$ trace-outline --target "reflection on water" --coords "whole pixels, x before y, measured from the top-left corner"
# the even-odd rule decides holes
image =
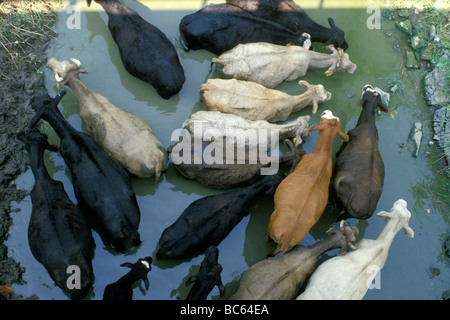
[[[313,84],[321,83],[334,95],[330,101],[320,105],[317,114],[311,116],[311,124],[318,124],[321,111],[331,109],[341,120],[342,128],[348,131],[354,127],[360,111],[359,101],[362,87],[368,83],[386,90],[388,84],[386,78],[402,79],[406,92],[393,94],[390,103],[391,113],[379,115],[376,119],[379,135],[380,150],[386,169],[384,188],[376,211],[389,210],[398,198],[405,199],[412,214],[410,225],[417,234],[412,240],[400,232],[392,244],[387,262],[381,273],[381,289],[369,290],[365,299],[440,299],[442,292],[448,289],[449,279],[448,260],[442,259],[442,243],[448,234],[448,205],[439,194],[445,182],[438,173],[435,147],[427,144],[432,138],[429,112],[423,99],[420,84],[421,71],[404,69],[400,52],[395,47],[407,45],[406,41],[397,33],[393,22],[382,20],[381,30],[367,30],[366,1],[350,1],[358,8],[332,9],[332,2],[324,0],[322,10],[309,9],[308,14],[319,23],[327,25],[327,17],[333,17],[338,27],[345,30],[351,59],[359,67],[353,75],[341,73],[326,77],[321,70],[309,73],[304,79]],[[198,98],[198,88],[207,78],[220,76],[220,70],[211,69],[210,60],[214,55],[203,50],[184,52],[179,42],[178,24],[182,17],[199,9],[204,1],[189,1],[198,7],[184,10],[157,10],[162,1],[125,1],[126,5],[136,10],[148,21],[160,28],[176,46],[187,79],[180,93],[167,100],[160,98],[152,87],[128,74],[121,63],[118,50],[107,28],[107,16],[103,11],[91,10],[82,13],[81,30],[70,30],[66,28],[67,13],[61,12],[55,28],[58,35],[48,54],[61,61],[76,57],[90,72],[79,77],[89,88],[110,98],[115,105],[131,112],[147,121],[164,147],[172,146],[171,135],[192,112],[204,109]],[[118,254],[102,242],[100,237],[94,232],[96,247],[94,260],[95,284],[89,299],[101,299],[106,285],[117,280],[127,271],[119,265],[155,253],[162,231],[173,223],[190,203],[204,196],[221,192],[185,179],[178,174],[173,165],[171,163],[157,185],[150,179],[131,178],[142,215],[140,229],[142,244],[125,254]],[[251,213],[240,222],[219,246],[219,263],[223,265],[222,279],[230,296],[236,288],[240,274],[250,266],[263,259],[273,250],[274,245],[264,239],[273,205],[273,200],[262,195],[252,208]],[[14,206],[21,210],[14,215],[14,223],[8,243],[11,255],[27,269],[24,278],[28,284],[14,287],[15,292],[27,298],[35,294],[42,299],[68,299],[59,288],[55,287],[44,268],[32,257],[28,247],[26,232],[32,203],[29,197]],[[204,255],[200,254],[185,260],[155,260],[149,274],[150,288],[147,293],[140,287],[134,290],[134,299],[174,299],[188,295],[183,282],[198,269]],[[330,202],[320,221],[305,238],[302,245],[310,245],[326,237],[326,231],[332,226],[337,227],[335,208]],[[46,155],[47,167],[55,179],[62,181],[71,199],[75,202],[69,172],[59,154]],[[398,145],[406,144],[412,124],[417,121],[424,123],[424,134],[420,155],[416,158]],[[78,131],[83,129],[76,98],[67,87],[68,92],[60,106],[64,116]],[[360,231],[358,238],[375,238],[384,226],[384,219],[374,215],[366,221],[348,220],[349,225],[356,225]],[[277,88],[291,94],[299,94],[305,91],[299,86],[297,81],[282,84]],[[34,176],[28,171],[16,181],[19,187],[30,191]],[[312,152],[319,133],[313,131],[302,147],[307,152]],[[57,88],[53,75],[47,70],[47,87],[50,95],[55,95]],[[426,271],[431,265],[440,269],[439,279],[430,279]],[[49,126],[48,133],[50,143],[58,144],[59,139]],[[312,112],[310,107],[290,116],[287,121]],[[329,251],[320,261],[335,255],[336,251]],[[218,298],[218,288],[211,292],[210,298]],[[340,139],[335,139],[334,152],[340,147]],[[320,44],[315,44],[316,51],[324,51]]]

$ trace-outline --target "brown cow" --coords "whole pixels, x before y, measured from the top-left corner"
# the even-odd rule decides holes
[[[334,175],[332,184],[338,205],[344,211],[338,219],[346,219],[351,218],[366,219],[371,217],[375,210],[382,191],[385,171],[383,161],[378,148],[378,132],[375,123],[375,112],[378,107],[386,113],[388,110],[387,106],[382,103],[381,94],[377,88],[373,88],[369,84],[363,87],[363,93],[361,103],[362,109],[357,124],[352,130],[348,131],[349,139],[349,143],[343,143],[336,155],[336,160],[333,171]]]
[[[335,136],[338,135],[345,141],[349,139],[347,134],[341,130],[339,118],[333,116],[331,111],[327,110],[322,113],[319,125],[312,125],[309,129],[309,131],[319,130],[319,136],[314,149],[312,153],[304,155],[302,159],[293,172],[282,181],[275,192],[274,199],[274,211],[271,216],[267,234],[267,239],[272,238],[277,244],[277,249],[272,253],[273,255],[284,251],[302,241],[307,233],[317,222],[325,209],[328,200],[330,179],[332,175],[332,147]]]

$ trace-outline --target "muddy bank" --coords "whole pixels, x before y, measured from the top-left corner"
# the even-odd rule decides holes
[[[29,101],[34,95],[46,93],[43,71],[47,58],[45,53],[52,38],[56,36],[50,28],[56,20],[56,16],[53,12],[55,4],[60,5],[55,1],[43,1],[32,3],[25,1],[0,2],[0,18],[1,22],[0,39],[1,43],[0,54],[0,104],[1,108],[0,119],[0,257],[0,285],[6,285],[10,286],[15,283],[24,283],[21,276],[24,271],[19,262],[15,261],[8,256],[8,250],[4,243],[8,237],[11,223],[11,203],[21,201],[29,190],[19,190],[14,183],[17,176],[28,169],[29,159],[20,141],[16,139],[17,134],[25,130],[34,113],[29,106]]]

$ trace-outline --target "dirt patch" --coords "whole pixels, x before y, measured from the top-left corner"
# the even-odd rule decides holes
[[[29,101],[34,95],[46,93],[43,70],[47,58],[45,54],[50,41],[55,35],[52,27],[57,18],[54,11],[62,6],[61,1],[0,1],[0,105],[1,109],[0,118],[0,274],[0,285],[6,285],[10,286],[14,283],[23,283],[22,277],[23,269],[20,264],[8,256],[8,251],[4,243],[8,236],[9,228],[12,222],[10,215],[12,201],[21,201],[28,191],[17,189],[14,182],[17,176],[27,169],[29,161],[28,155],[24,150],[22,143],[16,139],[18,133],[26,130],[29,122],[34,113],[29,106]]]

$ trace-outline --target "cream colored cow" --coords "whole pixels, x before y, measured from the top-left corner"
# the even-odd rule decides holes
[[[392,209],[388,212],[384,211],[377,213],[377,216],[386,217],[386,225],[380,233],[375,239],[362,239],[355,245],[357,249],[344,255],[335,257],[328,260],[318,267],[311,277],[307,286],[302,294],[297,297],[298,300],[309,300],[313,299],[334,300],[358,300],[364,297],[377,272],[383,268],[388,256],[389,249],[397,233],[402,229],[410,238],[414,238],[414,232],[409,226],[409,221],[411,217],[411,213],[407,210],[407,203],[402,199],[398,199],[394,204]]]
[[[207,110],[235,114],[251,120],[265,120],[271,122],[284,121],[289,117],[291,113],[296,112],[310,105],[313,106],[312,114],[316,114],[318,107],[318,103],[329,101],[331,98],[331,93],[326,91],[323,85],[311,85],[306,81],[300,80],[299,84],[307,89],[304,93],[297,95],[290,95],[282,91],[268,88],[254,82],[234,79],[209,79],[200,86],[200,98],[203,102]]]

